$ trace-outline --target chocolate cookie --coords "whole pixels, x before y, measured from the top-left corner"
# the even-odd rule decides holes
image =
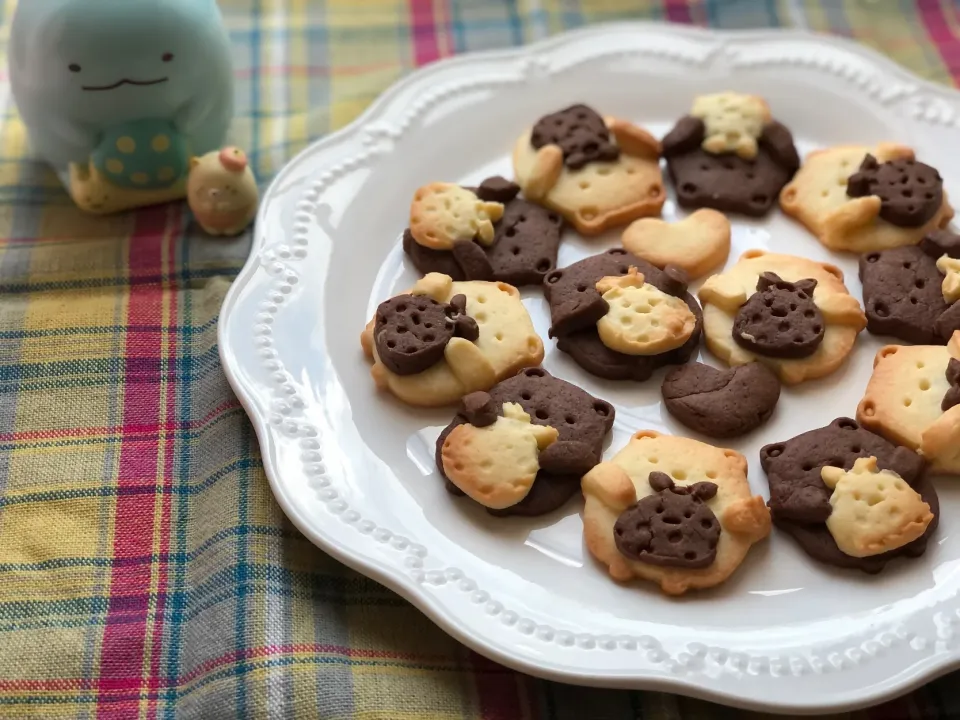
[[[631,560],[662,566],[692,569],[707,567],[715,561],[717,546],[722,528],[714,513],[704,501],[716,496],[718,488],[715,483],[701,482],[678,487],[669,475],[661,472],[650,472],[648,481],[655,493],[644,497],[621,513],[614,526],[614,541],[620,553]]]
[[[536,150],[546,145],[558,145],[563,152],[564,164],[571,169],[578,169],[593,161],[613,161],[619,158],[620,152],[619,147],[612,142],[608,128],[602,117],[591,108],[582,104],[578,104],[540,118],[533,128],[531,135],[531,144]]]
[[[777,200],[780,191],[790,180],[801,164],[790,131],[780,123],[772,121],[765,126],[759,139],[756,157],[745,159],[732,152],[713,154],[700,147],[705,137],[705,126],[702,120],[686,115],[662,140],[663,154],[667,161],[668,172],[677,192],[678,203],[685,208],[711,208],[728,213],[736,213],[757,217],[765,215]]]
[[[956,405],[960,404],[960,360],[955,358],[951,358],[948,364],[946,372],[946,378],[950,386],[941,403],[941,409],[945,412]]]
[[[934,514],[938,516],[938,502],[934,487],[923,479],[924,462],[920,456],[904,447],[896,446],[862,427],[851,418],[839,418],[827,426],[804,433],[788,441],[764,446],[760,452],[761,465],[767,475],[770,489],[769,503],[775,524],[793,536],[810,555],[819,560],[840,567],[861,569],[867,572],[878,572],[891,558],[899,555],[916,556],[923,552],[927,538],[935,529],[936,519],[923,537],[899,549],[878,555],[861,558],[849,556],[840,551],[824,523],[831,513],[831,490],[822,482],[821,469],[826,465],[850,470],[858,457],[876,457],[878,467],[895,472],[919,492]]]
[[[544,281],[544,292],[551,311],[550,336],[558,339],[558,349],[568,354],[588,372],[607,379],[644,381],[656,370],[664,366],[686,362],[697,350],[702,327],[702,313],[696,301],[686,290],[686,276],[682,271],[670,266],[662,270],[620,248],[614,248],[548,274]],[[607,313],[608,305],[596,288],[597,282],[604,277],[628,274],[629,267],[636,267],[647,281],[663,292],[683,299],[697,318],[696,328],[685,344],[678,348],[658,355],[629,355],[611,350],[599,339],[596,322]]]
[[[850,176],[847,183],[847,193],[850,197],[879,196],[881,200],[880,217],[890,223],[902,227],[921,227],[937,214],[943,201],[942,180],[939,174],[934,168],[912,159],[899,159],[881,163],[871,154],[867,154],[856,173]]]
[[[721,370],[696,362],[674,368],[666,375],[661,389],[666,409],[680,422],[692,430],[716,438],[729,438],[742,435],[760,426],[772,415],[780,396],[780,383],[776,375],[762,364],[756,362]]]
[[[920,248],[935,259],[937,259],[944,255],[954,258],[960,258],[960,234],[955,233],[948,229],[931,231],[920,241]]]
[[[473,189],[481,200],[505,204],[503,217],[494,224],[495,232],[493,242],[487,247],[476,240],[456,243],[451,250],[434,250],[418,244],[409,229],[403,232],[403,250],[421,273],[437,272],[448,275],[456,281],[471,280],[501,281],[516,286],[539,284],[547,273],[555,268],[558,249],[564,224],[563,219],[557,214],[519,198],[519,186],[498,176],[486,179],[478,188]]]
[[[859,274],[863,287],[863,299],[870,333],[892,336],[913,344],[944,344],[950,335],[942,336],[938,330],[937,322],[948,309],[941,290],[943,275],[936,265],[936,260],[916,245],[863,254],[859,262]]]
[[[579,490],[581,477],[600,461],[605,437],[614,424],[615,410],[610,404],[561,379],[554,377],[541,368],[530,368],[493,387],[488,394],[497,415],[501,414],[503,404],[509,402],[519,404],[535,424],[555,427],[559,433],[558,440],[539,454],[540,469],[531,490],[521,502],[502,510],[487,510],[492,514],[500,516],[512,515],[535,516],[551,512],[562,505]],[[449,426],[441,432],[436,445],[436,465],[444,477],[441,450],[447,437],[457,426],[478,418],[483,422],[489,421],[489,408],[469,394],[463,400],[460,411]],[[456,495],[464,494],[447,480],[447,490]]]
[[[413,375],[431,367],[443,358],[446,345],[455,335],[474,342],[479,336],[479,328],[475,320],[466,315],[466,298],[462,295],[454,296],[449,304],[441,303],[425,295],[400,295],[384,302],[377,308],[374,338],[379,358],[386,368],[398,375]]]
[[[815,353],[823,339],[825,328],[823,316],[813,300],[813,294],[817,284],[816,279],[804,279],[793,283],[785,281],[773,272],[765,272],[758,279],[757,290],[740,309],[735,319],[732,332],[736,342],[744,348],[765,356],[783,358],[804,358]]]
[[[819,561],[829,565],[846,569],[857,569],[870,574],[876,574],[883,570],[887,563],[897,557],[915,558],[921,556],[925,551],[929,539],[937,529],[939,520],[939,499],[932,482],[925,476],[921,475],[912,485],[923,501],[927,503],[934,517],[928,526],[923,536],[895,550],[876,555],[859,558],[848,555],[842,552],[825,524],[805,524],[783,518],[774,513],[773,518],[774,525],[791,536],[808,555]]]
[[[905,448],[894,445],[877,435],[861,427],[856,421],[849,418],[838,418],[825,427],[809,431],[784,442],[769,444],[760,449],[761,466],[767,474],[770,488],[769,505],[775,516],[803,523],[823,523],[832,512],[829,500],[831,492],[822,481],[820,471],[823,466],[828,465],[850,470],[858,457],[876,457],[880,468],[894,471],[910,484],[914,484],[923,469],[923,461],[917,454]]]

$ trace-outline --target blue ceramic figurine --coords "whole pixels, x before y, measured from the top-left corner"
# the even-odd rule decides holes
[[[233,113],[233,83],[229,41],[215,0],[20,0],[11,29],[9,66],[13,92],[35,152],[54,167],[79,207],[90,212],[103,214],[185,197],[190,159],[221,148]]]

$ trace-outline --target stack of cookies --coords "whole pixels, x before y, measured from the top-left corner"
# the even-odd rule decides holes
[[[413,407],[454,406],[456,414],[435,442],[438,476],[450,491],[498,516],[536,516],[555,511],[582,493],[584,540],[592,555],[619,581],[649,579],[670,595],[721,584],[775,525],[820,563],[877,573],[893,558],[917,558],[936,529],[940,507],[929,473],[960,474],[960,237],[947,227],[954,215],[938,172],[901,145],[843,146],[814,151],[801,163],[791,134],[760,97],[729,92],[694,98],[689,112],[660,140],[635,124],[579,104],[541,117],[521,133],[513,149],[514,180],[491,176],[475,187],[437,181],[415,190],[402,240],[404,254],[421,276],[409,291],[383,301],[361,335],[376,386]],[[614,405],[541,368],[545,350],[517,288],[539,288],[550,313],[549,338],[584,371],[609,381],[646,382],[661,368],[663,405],[678,422],[707,439],[729,439],[752,433],[772,417],[785,387],[828,376],[844,364],[862,331],[891,336],[906,344],[883,347],[855,419],[847,417],[761,449],[759,461],[769,483],[769,502],[749,489],[747,457],[701,440],[638,429],[621,451],[604,461],[604,445],[616,419]],[[723,272],[731,247],[731,216],[761,217],[773,212],[778,205],[832,251],[859,253],[864,305],[850,294],[836,265],[751,248]],[[565,234],[595,235],[622,227],[621,244],[558,269],[558,250]],[[667,194],[661,164],[687,217],[672,223],[659,219]],[[721,367],[691,361],[699,354],[701,339]]]

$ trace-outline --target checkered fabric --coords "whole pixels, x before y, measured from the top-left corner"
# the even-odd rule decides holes
[[[582,720],[735,716],[741,713],[670,695],[587,689],[545,682],[506,669],[465,650],[397,596],[334,562],[292,529],[271,497],[251,426],[227,384],[218,361],[216,323],[224,293],[245,259],[250,237],[218,243],[201,236],[179,204],[106,219],[87,218],[74,209],[49,170],[30,159],[3,74],[0,89],[4,109],[0,129],[0,716],[52,718],[178,718],[283,717],[514,720],[520,718]],[[640,18],[731,28],[791,26],[841,34],[875,47],[926,78],[949,84],[960,78],[960,9],[945,0],[220,0],[233,39],[238,108],[232,139],[250,150],[257,173],[265,181],[305,144],[350,121],[386,87],[417,66],[448,55],[529,42],[585,23]],[[955,675],[867,713],[868,718],[947,717],[960,711],[960,692],[948,690]],[[0,0],[4,43],[15,3]]]

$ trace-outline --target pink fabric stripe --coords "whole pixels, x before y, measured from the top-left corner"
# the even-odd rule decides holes
[[[433,0],[410,0],[410,29],[412,38],[415,64],[419,66],[436,60],[440,57],[440,53],[436,29],[436,19],[434,13]]]
[[[142,685],[147,612],[149,608],[151,564],[120,563],[114,566],[111,579],[110,601],[101,649],[98,718],[107,720],[129,718],[138,705],[134,700],[111,702],[111,694],[124,691],[137,691]],[[115,559],[143,556],[152,552],[155,493],[122,493],[116,498],[113,553]],[[159,207],[138,211],[130,244],[130,275],[134,276],[159,271],[168,207]],[[156,438],[125,439],[120,450],[118,484],[119,489],[156,483],[158,453],[160,448]],[[135,377],[129,372],[124,380],[123,424],[159,424],[160,397],[156,378]],[[162,316],[163,288],[154,284],[131,288],[126,325],[134,326],[158,323]],[[130,364],[138,358],[158,358],[161,352],[160,336],[156,333],[143,333],[128,329],[124,355]]]
[[[951,32],[951,28],[945,16],[940,0],[917,0],[917,8],[928,35],[936,46],[955,84],[960,85],[960,39]]]
[[[665,0],[665,14],[667,19],[672,22],[688,24],[692,23],[693,19],[689,7],[688,0]]]

